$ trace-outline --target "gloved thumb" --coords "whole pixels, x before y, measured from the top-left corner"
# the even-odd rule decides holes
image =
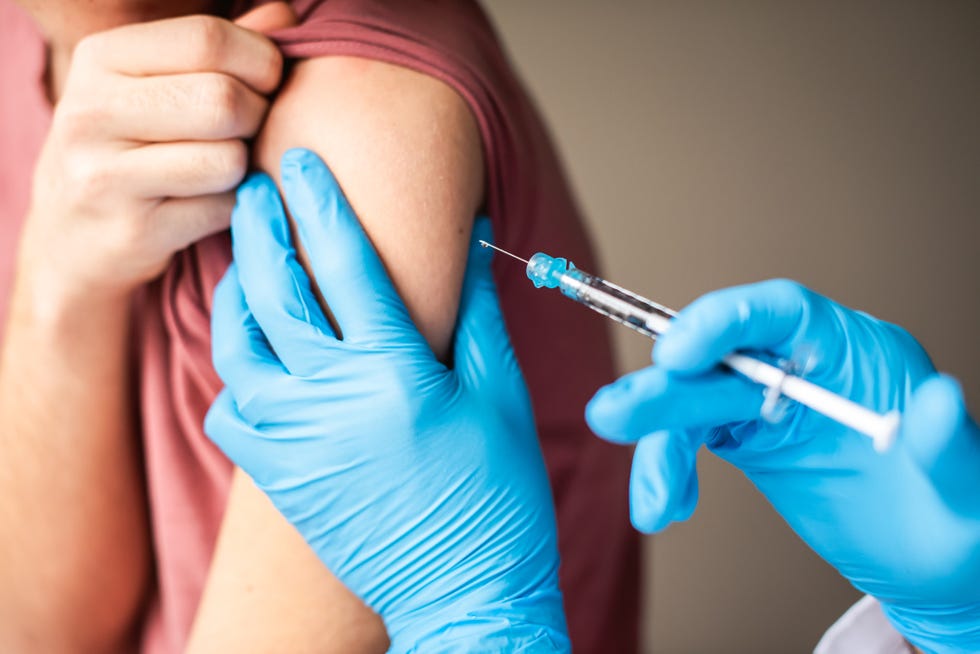
[[[686,520],[692,515],[698,500],[698,482],[696,470],[696,454],[703,440],[700,431],[660,431],[647,436],[640,440],[634,453],[630,483],[630,497],[631,521],[635,528],[644,533],[654,533],[663,530],[673,522]]]
[[[940,496],[952,510],[969,517],[980,517],[980,504],[976,501],[980,494],[980,430],[968,414],[960,386],[954,379],[944,375],[937,375],[924,382],[914,393],[904,416],[899,438],[924,473],[929,477]]]
[[[504,321],[491,269],[493,251],[480,245],[480,239],[492,243],[492,228],[488,218],[480,217],[475,221],[461,296],[459,315],[454,344],[454,368],[464,384],[483,393],[498,389],[523,389],[523,381]]]
[[[263,445],[265,438],[241,416],[229,389],[225,388],[218,395],[205,417],[204,430],[208,437],[224,453],[226,457],[252,477],[261,486],[265,480],[255,475],[271,467]]]

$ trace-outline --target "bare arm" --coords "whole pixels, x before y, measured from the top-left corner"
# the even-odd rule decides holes
[[[121,297],[79,306],[58,302],[49,294],[39,303],[27,274],[20,277],[0,363],[0,534],[0,652],[86,652],[111,651],[124,647],[148,581],[149,548],[137,443],[132,430],[131,399],[126,357],[128,301]]]
[[[444,84],[421,74],[386,64],[350,58],[332,57],[300,63],[273,108],[257,148],[258,164],[278,178],[280,156],[290,147],[308,147],[318,152],[330,166],[386,264],[417,325],[440,357],[448,356],[471,227],[483,193],[483,171],[479,132],[466,103]],[[189,652],[227,651],[384,652],[388,642],[381,621],[327,571],[302,539],[242,473],[237,473],[204,598],[197,619]]]

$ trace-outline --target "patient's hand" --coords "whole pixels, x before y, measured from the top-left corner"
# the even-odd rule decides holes
[[[190,16],[120,27],[84,38],[77,46],[35,174],[32,205],[25,229],[21,258],[44,293],[71,297],[97,294],[122,295],[162,272],[174,252],[228,225],[234,189],[247,171],[248,157],[244,140],[255,136],[268,108],[267,95],[278,87],[283,59],[274,44],[258,33],[211,16]]]

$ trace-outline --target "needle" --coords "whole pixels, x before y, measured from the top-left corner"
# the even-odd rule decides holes
[[[483,240],[477,241],[484,247],[488,247],[520,261],[526,264],[530,264],[527,260],[520,257],[500,248],[493,245]]]

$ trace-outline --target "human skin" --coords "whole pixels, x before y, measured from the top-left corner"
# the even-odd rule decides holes
[[[0,516],[16,529],[0,536],[2,586],[0,608],[0,650],[109,651],[122,648],[132,634],[147,594],[152,563],[147,536],[146,498],[129,407],[126,349],[129,299],[132,289],[160,272],[177,246],[149,238],[159,256],[147,258],[145,244],[117,243],[81,262],[69,246],[63,262],[42,251],[55,224],[29,218],[0,377],[0,407],[19,407],[17,412],[0,409],[0,434],[31,446],[8,456],[0,469]],[[363,60],[332,58],[298,63],[257,143],[255,162],[277,176],[279,155],[292,145],[318,150],[331,165],[385,261],[416,322],[436,352],[445,355],[454,323],[471,220],[483,196],[483,174],[478,131],[465,103],[445,85],[405,69]],[[336,580],[247,478],[238,472],[188,651],[384,651],[387,642],[381,622]],[[63,2],[25,2],[50,40],[49,90],[61,110],[67,104],[77,60],[72,48],[91,32],[178,12],[203,11],[203,3],[104,2],[103,10],[67,0]],[[187,211],[190,216],[215,215],[197,232],[188,231],[179,246],[226,226],[230,205],[227,194],[212,194],[213,212]],[[119,225],[136,225],[143,214],[120,201]],[[121,281],[117,253],[122,261],[152,261]],[[147,161],[147,181],[157,183],[165,166],[162,158]],[[129,186],[103,169],[107,195]],[[245,165],[237,159],[224,180],[227,189],[236,184]],[[130,61],[129,48],[145,46],[147,31],[117,52]],[[384,98],[393,92],[405,99],[395,116]],[[42,160],[74,165],[78,158],[49,156]],[[99,283],[76,288],[68,281],[94,279]],[[32,515],[22,515],[26,497],[31,498]],[[59,469],[59,483],[51,485],[50,469]],[[158,127],[161,122],[143,118],[133,122]],[[42,192],[48,188],[40,174],[34,186]],[[59,543],[75,543],[69,558]],[[419,258],[414,252],[435,252],[439,257]],[[85,234],[86,244],[102,236]],[[173,236],[172,224],[160,238]],[[34,248],[27,233],[38,234]],[[238,52],[234,62],[249,62]],[[202,176],[186,175],[184,184]]]
[[[416,325],[439,357],[447,358],[453,331],[472,224],[483,194],[483,172],[479,132],[468,106],[451,88],[427,76],[388,64],[349,57],[329,57],[298,62],[278,97],[254,149],[257,165],[279,179],[279,160],[290,147],[307,147],[319,153],[330,166],[384,262]],[[237,473],[188,653],[220,651],[385,652],[388,642],[381,621],[330,574],[294,528],[286,524],[265,495],[242,472]],[[397,113],[391,109],[391,96],[399,97]]]
[[[279,85],[282,59],[274,45],[260,35],[215,19],[188,18],[122,28],[83,39],[76,30],[58,40],[57,25],[45,25],[53,53],[73,52],[63,78],[52,69],[49,92],[57,102],[49,135],[37,163],[31,204],[19,247],[10,315],[0,361],[0,525],[0,651],[97,652],[122,650],[130,641],[149,586],[151,560],[138,441],[134,431],[128,354],[131,292],[163,271],[174,251],[227,226],[234,189],[247,170],[245,140],[255,134],[268,108],[267,95]],[[77,30],[86,18],[126,24],[131,16],[86,8],[82,16],[71,15],[69,3],[37,3],[48,13],[65,4],[65,24]]]

